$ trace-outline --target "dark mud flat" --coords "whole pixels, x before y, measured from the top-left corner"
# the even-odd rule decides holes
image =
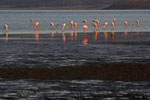
[[[74,67],[67,67],[51,69],[45,68],[1,68],[0,71],[0,78],[13,79],[31,79],[50,80],[106,80],[125,81],[149,81],[150,79],[150,64],[101,64],[99,65],[82,66]]]

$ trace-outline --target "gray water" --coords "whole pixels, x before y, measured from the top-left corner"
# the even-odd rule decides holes
[[[112,28],[110,23],[112,22],[113,18],[116,18],[116,25],[115,23],[116,31],[115,29],[116,32],[129,31],[150,31],[150,27],[149,29],[150,23],[150,10],[123,10],[125,11],[119,10],[1,10],[0,13],[0,19],[1,25],[6,24],[9,26],[9,34],[24,34],[28,33],[31,34],[33,29],[33,27],[31,24],[30,19],[33,18],[35,22],[39,21],[39,29],[40,33],[45,34],[43,33],[48,33],[53,30],[50,30],[50,26],[49,23],[54,21],[55,27],[57,23],[58,25],[59,23],[60,27],[55,29],[59,32],[61,32],[61,28],[62,24],[66,23],[67,27],[66,25],[65,31],[70,33],[70,29],[69,31],[68,28],[69,21],[73,20],[73,21],[78,23],[78,32],[82,32],[83,31],[82,26],[84,24],[83,21],[85,19],[89,20],[88,21],[87,25],[89,26],[87,30],[89,32],[90,32],[95,29],[94,28],[92,24],[92,20],[96,18],[100,21],[100,25],[99,29],[103,32],[104,31],[102,28],[105,22],[108,22],[107,31],[112,31]],[[124,21],[128,21],[129,27],[127,30],[124,26]],[[138,29],[136,23],[137,18],[140,22],[140,26]]]
[[[76,80],[70,81],[50,81],[30,80],[5,80],[1,79],[0,82],[0,99],[11,100],[27,100],[25,99],[32,100],[149,100],[150,98],[150,86],[149,82],[135,82],[109,81],[104,81],[90,80],[80,81]]]
[[[9,29],[8,38],[5,37],[3,32],[1,32],[0,37],[0,68],[20,68],[24,67],[28,68],[32,67],[35,68],[40,67],[53,68],[67,66],[69,67],[76,66],[94,64],[122,63],[127,63],[125,64],[134,63],[145,64],[150,63],[150,57],[149,53],[150,49],[150,36],[149,32],[150,20],[150,10],[122,11],[66,11],[10,11],[0,11],[0,20],[1,24],[9,24]],[[76,99],[82,100],[84,99],[99,100],[100,98],[105,100],[110,99],[139,99],[150,99],[150,93],[149,82],[131,82],[92,80],[78,81],[80,80],[66,81],[61,80],[55,81],[29,80],[20,80],[0,79],[0,99],[11,100],[23,99],[36,100],[49,100]],[[102,26],[105,21],[111,22],[114,17],[117,19],[116,28],[114,38],[112,35],[111,37],[112,31],[110,24],[107,28],[107,32],[101,29],[97,34],[93,32],[93,27],[91,21],[96,17],[100,20]],[[76,34],[73,30],[68,30],[66,27],[64,35],[61,32],[61,27],[54,31],[49,30],[49,22],[54,22],[58,24],[68,23],[71,19],[78,22],[78,29]],[[28,19],[34,18],[34,20],[40,22],[39,34],[39,38],[34,35],[38,33],[32,31],[33,27]],[[81,27],[83,19],[89,19],[88,27],[87,33],[82,33],[83,29]],[[123,21],[126,20],[129,22],[129,29],[124,28]],[[140,26],[139,29],[136,25],[136,19],[140,19]]]

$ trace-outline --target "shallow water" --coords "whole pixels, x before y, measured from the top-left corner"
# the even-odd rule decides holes
[[[0,37],[0,67],[2,68],[11,67],[9,68],[24,67],[44,67],[53,68],[65,66],[73,66],[93,64],[122,63],[138,63],[142,64],[146,63],[150,63],[150,57],[149,53],[150,49],[150,27],[149,29],[150,23],[150,10],[118,11],[100,11],[96,10],[92,11],[60,11],[56,10],[50,11],[38,11],[34,10],[26,11],[14,11],[0,10],[0,20],[1,24],[9,24],[9,29],[8,38],[4,36],[2,31]],[[129,82],[107,81],[98,81],[94,80],[76,81],[78,80],[70,81],[52,81],[30,80],[14,80],[0,79],[0,99],[11,100],[23,99],[36,100],[62,100],[63,98],[72,100],[75,99],[81,100],[86,99],[96,100],[103,99],[105,100],[110,99],[122,99],[126,100],[131,99],[150,99],[150,93],[149,82]],[[60,32],[61,28],[57,28],[57,32],[49,30],[49,22],[54,22],[60,25],[71,20],[78,22],[78,29],[76,33],[72,30],[65,29],[65,34]],[[107,32],[103,32],[102,27],[105,21],[111,22],[114,17],[117,19],[115,34],[113,37],[112,34],[112,29],[109,23],[107,28]],[[100,29],[101,33],[94,33],[93,30],[94,29],[91,23],[96,16],[100,21]],[[40,23],[39,36],[37,31],[35,34],[32,30],[33,27],[29,21],[30,18],[34,18],[35,21],[39,21]],[[88,25],[89,27],[86,31],[92,33],[79,33],[83,31],[81,27],[83,19],[88,19],[89,21]],[[124,28],[123,21],[126,20],[129,22],[129,29]],[[138,28],[135,24],[136,19],[140,19],[140,27]],[[111,33],[106,33],[110,31]]]
[[[135,33],[137,32],[125,34],[122,32],[120,33],[115,33],[114,37],[111,36],[112,33],[96,33],[98,34],[92,33],[78,33],[71,35],[69,35],[73,33],[66,33],[65,36],[65,41],[63,35],[58,33],[43,34],[39,34],[39,38],[35,38],[34,34],[13,35],[9,35],[8,40],[5,40],[4,36],[2,35],[1,34],[0,43],[0,67],[9,67],[13,68],[18,67],[44,67],[53,68],[65,66],[73,66],[84,65],[100,63],[100,64],[115,63],[150,63],[150,58],[149,54],[150,48],[150,37],[149,33]]]
[[[9,33],[12,34],[17,34],[15,33],[21,34],[28,33],[32,33],[33,27],[29,21],[32,17],[36,23],[38,21],[40,24],[40,28],[39,29],[40,33],[48,33],[53,30],[50,30],[50,26],[49,24],[50,22],[54,22],[56,27],[56,24],[59,24],[60,27],[55,29],[59,32],[61,31],[61,27],[63,23],[66,23],[67,25],[65,29],[65,31],[69,32],[68,27],[69,21],[73,20],[73,21],[78,23],[78,28],[77,26],[78,32],[82,32],[83,31],[82,27],[83,23],[82,21],[85,19],[89,20],[88,21],[87,25],[89,26],[87,30],[89,32],[90,32],[95,29],[94,28],[92,24],[92,20],[96,18],[100,21],[100,25],[99,29],[103,32],[104,31],[102,28],[105,22],[108,22],[107,31],[112,31],[111,23],[113,18],[116,18],[116,25],[115,23],[116,28],[114,31],[118,32],[127,31],[150,31],[150,27],[149,29],[150,23],[150,10],[106,10],[1,10],[0,13],[0,21],[2,25],[4,24],[8,24],[9,28]],[[127,30],[124,26],[124,21],[128,21],[129,27]],[[140,22],[140,27],[138,28],[136,24],[136,22],[137,18]]]
[[[134,82],[108,81],[102,81],[92,80],[80,81],[76,80],[70,81],[49,81],[29,80],[5,80],[1,79],[0,82],[0,99],[13,100],[23,99],[34,100],[81,100],[85,99],[92,100],[100,100],[98,99],[105,100],[132,100],[130,99],[139,100],[146,100],[150,99],[150,86],[149,82]]]

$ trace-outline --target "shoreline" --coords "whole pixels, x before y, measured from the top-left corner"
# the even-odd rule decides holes
[[[49,80],[96,80],[121,81],[149,81],[150,79],[150,64],[100,64],[96,65],[81,66],[73,67],[67,67],[51,69],[47,68],[0,68],[0,78],[11,79],[30,79]]]

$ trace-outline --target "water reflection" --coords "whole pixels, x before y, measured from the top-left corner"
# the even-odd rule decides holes
[[[94,40],[97,40],[98,34],[98,32],[96,31],[94,31]]]
[[[126,31],[124,32],[125,38],[127,36],[128,32]]]
[[[75,40],[77,40],[77,31],[75,31]]]
[[[54,32],[51,32],[51,39],[54,40]]]
[[[105,29],[104,34],[105,40],[109,39],[108,38],[108,34],[106,30]]]
[[[8,42],[8,32],[6,32],[4,33],[5,39],[5,41]]]
[[[70,32],[70,35],[72,41],[73,39],[74,33],[72,32],[74,31]]]
[[[110,35],[113,40],[114,40],[115,33],[116,32],[112,31],[111,35]]]
[[[88,40],[86,36],[87,35],[85,31],[84,33],[84,37],[82,43],[84,44],[88,44]]]
[[[37,31],[35,31],[35,40],[38,41],[39,41],[39,32]]]
[[[66,41],[66,38],[64,30],[62,33],[62,37],[65,44]]]

